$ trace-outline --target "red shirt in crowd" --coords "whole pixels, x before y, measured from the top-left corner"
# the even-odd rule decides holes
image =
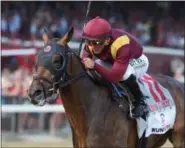
[[[125,31],[117,29],[112,29],[111,45],[105,46],[105,47],[103,52],[99,54],[95,54],[92,50],[91,52],[87,45],[85,45],[85,49],[82,54],[82,59],[83,57],[87,57],[91,58],[94,56],[103,61],[105,61],[109,63],[112,63],[113,65],[112,69],[107,69],[96,63],[95,64],[95,70],[106,79],[111,82],[112,82],[116,83],[120,81],[124,74],[128,66],[129,62],[130,59],[137,58],[141,56],[143,52],[143,49],[141,45],[137,39],[129,33]],[[112,56],[111,52],[111,48],[113,48],[117,51],[115,57]]]

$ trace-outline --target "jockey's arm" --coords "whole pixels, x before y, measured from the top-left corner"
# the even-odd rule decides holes
[[[103,67],[100,65],[96,63],[95,62],[95,67],[94,67],[97,72],[103,77],[109,81],[113,83],[118,83],[122,78],[128,66],[130,57],[130,52],[129,48],[120,48],[117,54],[117,56],[113,64],[112,69],[108,69]]]

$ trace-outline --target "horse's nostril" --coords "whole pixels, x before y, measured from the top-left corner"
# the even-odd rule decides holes
[[[36,95],[34,96],[39,96],[42,92],[42,90],[36,90],[34,94]]]

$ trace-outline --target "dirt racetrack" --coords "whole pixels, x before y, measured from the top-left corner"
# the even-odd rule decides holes
[[[2,141],[2,145],[0,145],[4,148],[12,147],[23,148],[29,147],[30,148],[35,147],[39,148],[37,147],[43,147],[47,148],[58,147],[58,148],[60,147],[61,148],[66,147],[64,148],[68,147],[72,147],[72,143],[70,139],[68,139],[61,141],[47,142],[43,143],[45,142],[38,142],[28,141],[12,142],[6,141]],[[168,142],[162,147],[165,148],[172,148],[172,145]]]

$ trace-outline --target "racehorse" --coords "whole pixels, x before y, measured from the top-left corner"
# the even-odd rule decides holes
[[[36,63],[36,73],[28,90],[28,95],[32,104],[43,106],[46,103],[47,99],[56,98],[58,89],[63,102],[64,108],[72,130],[73,147],[123,147],[136,148],[138,138],[136,120],[131,120],[127,118],[129,108],[127,103],[123,104],[123,111],[118,107],[116,102],[112,101],[110,91],[108,88],[103,85],[97,85],[89,76],[84,68],[78,55],[71,51],[67,44],[71,39],[73,32],[73,28],[62,37],[54,40],[50,39],[47,33],[43,33],[43,38],[45,45],[43,50],[38,55]],[[174,100],[176,107],[176,116],[174,126],[164,134],[158,135],[151,135],[148,137],[147,148],[159,148],[169,139],[175,148],[184,148],[184,86],[180,83],[172,78],[164,75],[160,75],[155,77],[160,84],[169,90]]]

